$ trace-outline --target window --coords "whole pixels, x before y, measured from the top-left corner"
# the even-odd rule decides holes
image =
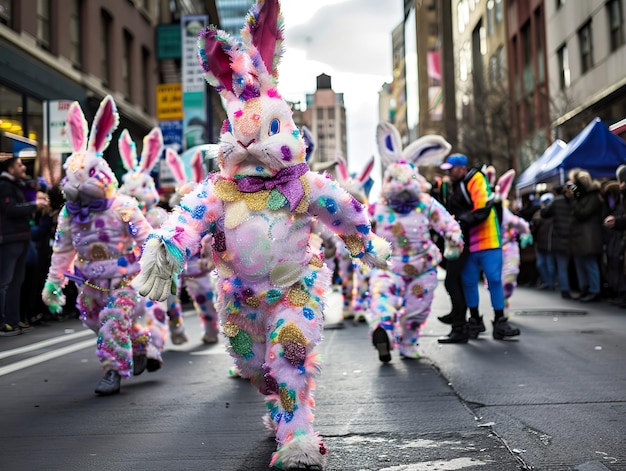
[[[132,72],[131,68],[132,60],[132,52],[133,38],[129,31],[124,30],[123,38],[122,59],[121,69],[122,75],[123,93],[126,98],[130,100],[132,96]]]
[[[70,59],[73,65],[78,69],[80,69],[82,65],[81,30],[81,16],[82,0],[71,0],[69,15],[70,17],[70,29],[69,33],[70,39]]]
[[[37,19],[37,41],[40,46],[46,49],[50,49],[50,7],[49,0],[37,0],[37,11],[36,15]]]
[[[530,20],[523,25],[521,29],[522,62],[523,88],[524,93],[527,94],[534,92],[534,76],[532,60],[531,28]]]
[[[559,68],[559,74],[560,78],[559,81],[560,89],[563,90],[569,87],[571,83],[570,80],[570,72],[568,52],[567,46],[565,44],[559,48],[557,53]]]
[[[486,15],[487,17],[487,32],[488,36],[492,36],[494,29],[494,11],[493,9],[494,5],[494,1],[492,0],[488,0],[487,5],[487,11]]]
[[[100,50],[101,76],[102,83],[106,86],[108,86],[110,82],[110,70],[109,66],[110,58],[110,31],[112,22],[112,18],[106,11],[102,10],[101,15]]]
[[[143,92],[142,95],[142,107],[144,111],[148,111],[149,103],[149,91],[150,89],[148,81],[149,74],[150,60],[150,53],[148,49],[142,46],[142,70],[141,74],[140,81],[143,85],[141,88]]]
[[[12,5],[12,0],[0,0],[0,24],[5,24],[3,25],[11,26]]]
[[[545,73],[544,60],[543,29],[539,26],[543,24],[542,12],[540,8],[536,8],[534,15],[534,23],[536,52],[537,68],[537,81],[539,85],[545,83]]]
[[[495,0],[495,15],[496,23],[501,23],[503,19],[502,8],[502,0]]]
[[[612,52],[618,49],[623,43],[623,28],[622,13],[621,0],[610,0],[607,4],[607,10],[609,18],[610,47]]]
[[[578,32],[578,36],[580,51],[581,66],[581,70],[583,74],[591,69],[593,65],[593,47],[592,38],[591,23],[589,20]]]

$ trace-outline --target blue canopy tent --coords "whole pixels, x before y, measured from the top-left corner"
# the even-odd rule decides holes
[[[593,178],[614,178],[618,166],[626,163],[626,142],[611,132],[600,118],[595,118],[573,139],[563,149],[535,168],[535,175],[532,181],[526,180],[525,185],[530,186],[540,183],[556,184],[561,185],[565,183],[567,173],[573,168],[581,168],[588,171]],[[538,163],[536,161],[527,171]],[[521,189],[518,182],[516,188]]]
[[[564,141],[557,139],[544,151],[542,155],[519,176],[515,185],[518,192],[522,192],[526,189],[531,189],[537,182],[537,175],[545,170],[551,159],[564,150],[567,144]]]

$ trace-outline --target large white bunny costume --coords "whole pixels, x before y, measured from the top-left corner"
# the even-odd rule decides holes
[[[213,273],[215,266],[213,261],[210,247],[212,240],[211,234],[207,234],[201,242],[202,248],[197,254],[187,259],[181,274],[182,282],[177,285],[180,287],[184,286],[192,300],[196,311],[200,317],[203,327],[202,341],[206,344],[212,344],[218,342],[219,326],[218,318],[215,307],[216,286],[216,278]],[[193,156],[190,163],[193,178],[189,178],[183,161],[173,149],[166,148],[166,161],[171,170],[178,185],[169,202],[171,207],[177,206],[183,197],[193,191],[205,178],[202,151],[197,151]],[[215,145],[209,152],[217,154],[219,145]]]
[[[138,295],[130,283],[140,269],[139,260],[142,245],[152,229],[133,198],[119,194],[117,180],[102,154],[109,144],[112,134],[120,121],[113,99],[108,95],[101,103],[88,137],[86,120],[78,102],[71,104],[66,120],[68,133],[73,152],[64,165],[66,176],[61,184],[67,202],[59,214],[50,268],[42,295],[44,302],[54,311],[59,312],[65,301],[61,290],[69,277],[79,285],[78,305],[83,323],[98,334],[97,353],[105,374],[95,391],[99,394],[111,394],[119,391],[119,379],[129,377],[137,367],[134,363],[134,355],[146,368],[146,358],[150,358],[149,370],[154,370],[161,366],[161,356],[155,343],[160,341],[152,337],[146,319],[146,300]]]
[[[167,211],[163,208],[158,206],[159,196],[154,179],[150,174],[159,161],[164,148],[164,143],[161,129],[155,126],[143,139],[142,151],[139,160],[136,145],[126,128],[122,131],[118,140],[118,147],[122,163],[127,172],[122,177],[123,183],[119,189],[120,193],[135,198],[151,226],[156,229],[164,222],[167,216]],[[163,348],[165,338],[169,335],[173,344],[178,345],[187,342],[183,321],[183,316],[180,298],[175,294],[171,294],[166,301],[154,303],[150,308],[155,317],[152,323],[153,337],[163,339],[159,348]]]
[[[266,397],[266,425],[276,434],[277,447],[270,464],[285,469],[322,468],[326,458],[327,448],[313,428],[314,381],[319,365],[314,348],[321,340],[325,292],[332,276],[321,254],[310,249],[309,242],[314,219],[330,228],[344,240],[353,256],[368,264],[386,266],[390,248],[388,243],[372,233],[364,207],[326,176],[310,171],[305,160],[306,149],[301,133],[292,118],[292,110],[276,90],[277,65],[282,53],[282,17],[278,0],[264,0],[252,6],[241,34],[241,42],[211,27],[202,32],[198,41],[200,62],[208,83],[220,91],[226,105],[228,119],[223,123],[218,159],[219,173],[206,180],[192,193],[186,196],[161,228],[150,236],[145,246],[141,273],[137,281],[141,292],[159,300],[168,295],[172,274],[182,271],[185,259],[197,252],[205,233],[213,233],[213,254],[219,277],[218,311],[229,350],[243,376],[250,378]]]
[[[448,253],[460,255],[463,245],[462,233],[459,225],[443,206],[427,192],[429,184],[419,173],[418,166],[423,161],[440,159],[449,153],[450,145],[440,136],[425,136],[418,139],[403,150],[399,133],[391,123],[380,123],[377,128],[378,149],[385,169],[379,200],[375,203],[374,218],[377,233],[391,242],[393,249],[389,270],[373,269],[370,278],[371,297],[369,322],[374,345],[378,348],[380,361],[386,362],[391,360],[391,350],[397,345],[401,356],[408,358],[419,358],[418,344],[420,331],[428,317],[437,283],[437,269],[442,257],[437,245],[431,240],[430,229],[444,236]]]

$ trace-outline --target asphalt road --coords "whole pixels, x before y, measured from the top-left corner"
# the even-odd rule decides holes
[[[511,320],[523,330],[518,340],[496,341],[488,333],[465,345],[438,345],[435,339],[448,331],[435,317],[448,312],[449,303],[441,282],[421,343],[424,355],[420,361],[400,360],[396,354],[388,365],[381,364],[368,339],[367,326],[346,321],[342,329],[328,329],[319,351],[325,359],[317,390],[316,426],[330,450],[327,471],[537,470],[626,471],[626,311],[603,303],[585,304],[563,300],[556,294],[519,287],[512,301]],[[94,352],[96,337],[75,320],[53,322],[18,337],[0,338],[0,471],[40,470],[79,471],[157,470],[161,471],[212,470],[221,471],[266,470],[275,444],[262,425],[263,399],[245,380],[228,377],[231,361],[221,344],[209,347],[202,345],[199,319],[189,310],[185,318],[190,342],[181,346],[167,344],[163,369],[124,381],[120,395],[99,398],[92,393],[101,373]],[[486,319],[491,316],[486,290],[481,292],[481,305]]]

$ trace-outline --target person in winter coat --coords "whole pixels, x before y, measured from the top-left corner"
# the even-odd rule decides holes
[[[533,235],[536,253],[536,264],[542,284],[540,289],[546,289],[551,291],[555,290],[556,272],[555,259],[552,250],[552,242],[553,222],[552,217],[542,218],[540,211],[535,212],[531,221],[531,230]],[[541,195],[540,200],[540,209],[544,208],[554,200],[554,194],[550,192]]]
[[[570,200],[565,194],[566,190],[564,189],[557,194],[553,200],[540,210],[540,215],[542,219],[552,218],[553,229],[552,227],[551,245],[556,265],[559,288],[563,299],[573,299],[579,297],[570,293],[569,273],[570,251],[570,220],[571,216],[570,207]]]
[[[605,250],[606,254],[605,269],[606,276],[609,287],[616,297],[608,302],[626,308],[626,233],[626,202],[625,198],[626,186],[626,165],[621,165],[616,172],[617,181],[611,181],[604,186],[604,204],[605,210],[603,224],[605,239]]]
[[[25,275],[25,270],[29,244],[31,237],[30,221],[36,210],[42,210],[48,207],[48,196],[42,192],[37,192],[34,201],[27,201],[25,194],[26,167],[19,158],[12,155],[0,162],[0,336],[12,336],[22,333],[18,324],[20,320],[20,291]]]
[[[599,183],[593,179],[588,172],[580,169],[574,169],[569,172],[567,186],[566,195],[570,200],[571,217],[570,235],[571,251],[575,265],[576,273],[581,294],[580,302],[590,302],[599,300],[601,288],[599,260],[603,249],[603,219],[602,215],[603,207]]]

